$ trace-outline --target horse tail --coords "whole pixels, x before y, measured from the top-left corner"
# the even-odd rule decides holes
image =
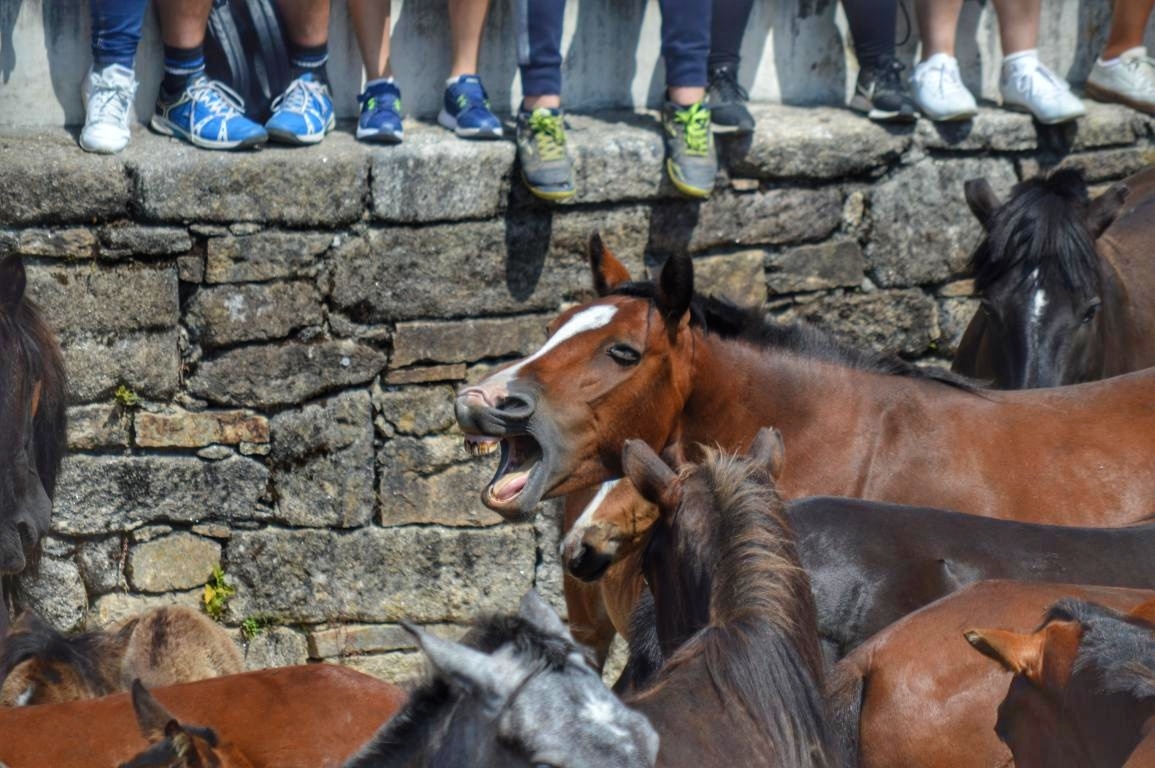
[[[827,696],[829,716],[835,742],[841,750],[842,764],[853,767],[858,764],[860,721],[866,686],[866,679],[861,670],[845,663],[836,665],[830,672],[827,682]]]

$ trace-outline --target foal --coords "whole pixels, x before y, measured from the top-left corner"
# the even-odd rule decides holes
[[[0,659],[0,706],[37,705],[100,697],[128,689],[134,679],[139,679],[150,688],[243,672],[243,659],[236,645],[221,627],[192,609],[181,606],[166,606],[147,611],[107,630],[88,632],[69,638],[56,631],[31,612],[22,616],[6,639]]]
[[[643,441],[626,440],[622,461],[627,475],[638,489],[661,510],[645,550],[645,573],[653,598],[654,622],[661,651],[668,659],[651,686],[627,701],[650,718],[662,738],[658,766],[669,768],[688,766],[830,766],[840,762],[831,742],[822,693],[822,661],[809,582],[799,564],[781,502],[770,479],[780,444],[774,432],[761,430],[747,458],[705,448],[701,464],[687,464],[676,474]]]

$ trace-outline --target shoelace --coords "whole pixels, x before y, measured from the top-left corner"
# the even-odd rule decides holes
[[[883,91],[894,92],[901,90],[901,73],[905,66],[896,59],[891,57],[887,57],[880,60],[875,70],[875,92]]]
[[[706,155],[709,149],[710,111],[704,108],[700,101],[688,107],[676,110],[674,114],[674,121],[684,126],[685,145],[689,153],[697,155]]]
[[[1046,68],[1036,62],[1033,66],[1014,70],[1012,76],[1018,89],[1023,92],[1032,96],[1038,95],[1043,98],[1054,98],[1058,95],[1069,90],[1069,86]],[[1042,89],[1036,89],[1039,79],[1049,87]]]
[[[936,73],[938,77],[937,84],[939,94],[945,95],[950,90],[955,90],[964,87],[961,78],[960,73],[957,68],[945,63],[931,70],[932,76]]]
[[[529,127],[534,136],[539,156],[547,161],[564,158],[566,141],[561,116],[552,115],[547,109],[536,109],[529,118]]]
[[[1135,56],[1125,60],[1123,64],[1151,86],[1155,88],[1155,58],[1148,56]]]
[[[243,108],[243,99],[238,93],[220,81],[210,80],[206,78],[202,78],[191,83],[187,87],[191,100],[204,106],[209,113],[209,117],[220,117],[229,118],[242,114]]]
[[[319,99],[325,99],[324,84],[316,81],[297,78],[290,85],[286,92],[273,101],[270,108],[272,112],[285,111],[301,114],[305,114],[311,102],[311,97],[315,96]]]
[[[717,69],[712,72],[709,86],[710,90],[716,91],[721,101],[729,103],[736,102],[744,102],[749,100],[748,92],[738,83],[736,74],[732,68],[725,66]]]
[[[126,85],[110,84],[106,81],[93,90],[89,101],[95,122],[113,122],[119,125],[125,123],[134,97],[134,87]]]

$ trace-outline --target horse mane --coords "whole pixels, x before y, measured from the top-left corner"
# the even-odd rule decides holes
[[[808,323],[778,323],[767,319],[758,307],[742,307],[724,298],[695,293],[690,305],[691,325],[722,338],[741,340],[760,347],[784,350],[809,358],[816,359],[868,372],[936,382],[969,392],[979,389],[974,381],[941,368],[920,366],[904,360],[896,354],[874,352],[851,346],[826,331]],[[630,281],[618,285],[609,293],[656,301],[658,287],[651,281]]]
[[[993,211],[985,227],[986,234],[970,258],[970,271],[974,275],[976,292],[981,294],[1008,275],[1015,272],[1020,283],[1037,269],[1040,282],[1051,282],[1048,277],[1056,274],[1069,291],[1100,284],[1099,261],[1094,237],[1088,225],[1089,197],[1082,170],[1064,169],[1043,177],[1032,178],[1016,184],[1007,202]]]
[[[102,658],[108,651],[110,644],[123,647],[136,624],[136,619],[128,621],[114,633],[95,630],[68,637],[49,625],[34,613],[27,613],[20,621],[20,627],[8,635],[0,652],[0,684],[20,664],[31,659],[46,664],[62,664],[71,667],[84,682],[99,696],[115,692],[115,681],[110,681],[102,672]]]
[[[836,762],[822,690],[822,658],[817,639],[816,615],[809,580],[799,562],[792,533],[784,515],[785,507],[762,466],[747,458],[706,448],[703,463],[683,468],[683,503],[673,516],[674,551],[691,554],[701,568],[710,573],[709,624],[680,647],[660,673],[663,679],[695,658],[701,659],[720,698],[740,702],[760,737],[772,747],[779,760],[788,765],[828,765]],[[704,483],[709,492],[694,499],[689,487],[696,482]]]
[[[1155,699],[1155,627],[1145,621],[1118,613],[1105,607],[1086,601],[1067,598],[1054,605],[1048,612],[1044,623],[1053,620],[1078,621],[1084,630],[1072,673],[1093,672],[1099,681],[1101,693],[1110,694],[1127,694],[1139,700]]]
[[[391,766],[407,766],[414,755],[419,755],[461,697],[445,679],[433,672],[413,688],[403,708],[381,727],[371,741],[347,764],[347,768],[387,768]],[[569,656],[577,647],[561,637],[547,633],[529,621],[517,615],[488,615],[480,618],[460,642],[489,655],[504,647],[512,646],[519,657],[537,670],[559,671],[565,668]]]

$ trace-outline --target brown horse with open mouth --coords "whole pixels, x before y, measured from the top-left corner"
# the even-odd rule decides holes
[[[700,444],[744,451],[761,425],[779,427],[792,454],[779,483],[784,496],[838,495],[945,508],[987,516],[1064,525],[1109,526],[1135,522],[1151,514],[1155,483],[1155,369],[1100,382],[1048,390],[1005,392],[980,390],[945,373],[918,368],[899,359],[855,351],[810,327],[770,325],[754,313],[715,307],[711,324],[693,292],[693,265],[688,255],[672,256],[655,283],[630,281],[625,268],[594,238],[590,253],[598,299],[563,312],[551,325],[549,341],[535,353],[459,390],[455,415],[470,445],[490,447],[500,441],[501,459],[497,474],[481,495],[488,506],[511,520],[531,514],[539,501],[597,485],[621,473],[620,451],[625,439],[640,438],[657,451],[677,442],[692,454]]]

